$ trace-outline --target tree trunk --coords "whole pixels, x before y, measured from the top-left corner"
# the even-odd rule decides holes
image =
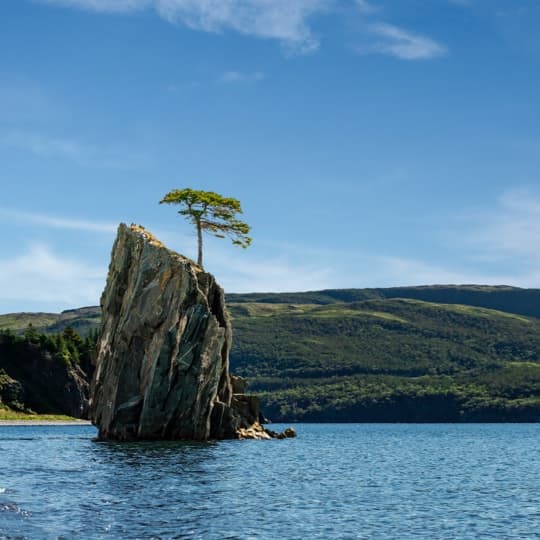
[[[196,222],[197,227],[198,249],[198,255],[197,264],[202,268],[203,268],[203,264],[202,245],[202,230],[200,221],[200,217]]]

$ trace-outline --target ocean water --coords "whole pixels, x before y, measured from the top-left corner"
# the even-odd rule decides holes
[[[483,425],[299,424],[297,439],[266,441],[228,441],[205,443],[106,443],[94,441],[96,430],[89,426],[46,426],[0,427],[0,539],[167,539],[171,538],[234,539],[410,539],[525,539],[540,538],[540,424]]]

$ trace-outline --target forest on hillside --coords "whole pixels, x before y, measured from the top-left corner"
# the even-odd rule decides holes
[[[395,298],[391,289],[326,291],[264,295],[229,295],[229,307],[234,329],[231,370],[247,379],[249,391],[260,396],[265,416],[274,421],[408,422],[513,421],[540,421],[540,319],[511,312],[530,312],[537,290],[470,286],[465,288],[435,287],[399,289],[412,297],[422,295],[461,298],[484,304],[502,303],[507,311],[454,303],[430,302],[413,298]],[[0,316],[0,397],[5,406],[44,412],[84,413],[100,314],[98,308],[83,308],[59,314],[15,314]],[[67,385],[73,391],[66,393],[60,390]]]

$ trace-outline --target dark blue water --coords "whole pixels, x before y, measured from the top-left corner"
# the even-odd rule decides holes
[[[163,443],[114,444],[94,442],[94,427],[48,426],[0,427],[0,538],[41,539],[73,538],[90,539],[136,539],[196,538],[211,539],[412,538],[439,539],[540,538],[540,425],[304,425],[297,425],[298,439],[268,441],[229,441],[203,444]]]

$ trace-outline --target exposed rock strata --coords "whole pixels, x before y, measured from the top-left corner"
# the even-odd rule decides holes
[[[223,292],[211,274],[205,272],[191,260],[169,250],[143,228],[121,224],[113,249],[106,287],[101,299],[102,322],[96,367],[91,390],[91,420],[99,429],[99,438],[118,440],[149,439],[175,439],[198,440],[233,438],[271,438],[259,422],[259,405],[257,397],[245,395],[242,380],[229,375],[229,353],[231,345],[231,325],[225,308]]]

